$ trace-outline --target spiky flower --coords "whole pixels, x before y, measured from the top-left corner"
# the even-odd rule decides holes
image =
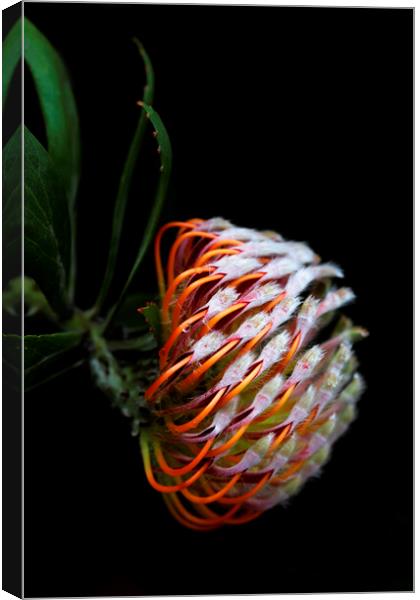
[[[305,244],[285,240],[276,233],[236,227],[221,218],[170,223],[161,228],[155,242],[156,265],[162,301],[161,314],[164,342],[160,352],[160,374],[145,393],[155,420],[140,438],[146,475],[151,485],[162,493],[170,511],[183,525],[203,531],[225,524],[238,524],[253,520],[266,510],[287,500],[299,490],[307,479],[318,472],[329,456],[332,444],[341,436],[355,416],[355,405],[364,387],[352,349],[353,342],[367,333],[343,317],[332,323],[336,310],[355,298],[350,288],[332,286],[332,278],[342,278],[342,271],[334,264],[324,262]],[[177,228],[177,236],[170,249],[165,276],[160,255],[160,244],[163,233],[172,228]]]

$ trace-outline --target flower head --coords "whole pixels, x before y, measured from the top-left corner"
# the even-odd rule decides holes
[[[316,474],[328,458],[332,444],[344,432],[355,415],[355,404],[364,389],[352,348],[353,342],[367,333],[346,319],[339,320],[328,337],[324,334],[337,309],[355,298],[351,289],[333,286],[332,280],[343,276],[335,264],[324,263],[306,244],[286,241],[278,233],[235,227],[223,218],[170,223],[161,228],[155,242],[156,267],[162,299],[161,314],[164,342],[160,352],[160,374],[145,393],[155,421],[140,438],[146,474],[151,485],[162,493],[170,512],[183,524],[194,529],[205,530],[227,524],[239,524],[255,519],[264,511],[287,500],[299,490],[308,478]],[[160,249],[162,235],[173,227],[178,233],[170,249],[165,273],[161,262]]]

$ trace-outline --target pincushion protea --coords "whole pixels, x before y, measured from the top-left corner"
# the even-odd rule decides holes
[[[146,474],[151,485],[162,493],[170,512],[183,524],[193,529],[206,530],[225,524],[239,524],[253,520],[266,510],[289,499],[327,460],[332,444],[344,432],[355,415],[355,404],[364,388],[351,343],[367,334],[342,316],[329,336],[321,336],[337,309],[355,297],[350,289],[332,287],[331,278],[343,277],[341,270],[332,263],[321,264],[318,256],[305,244],[283,240],[279,234],[236,227],[221,218],[169,223],[160,229],[155,242],[156,267],[162,299],[161,314],[164,344],[160,351],[160,374],[146,392],[146,399],[155,418],[141,436],[141,446]],[[160,248],[162,234],[173,227],[178,232],[169,253],[166,277],[162,266]]]

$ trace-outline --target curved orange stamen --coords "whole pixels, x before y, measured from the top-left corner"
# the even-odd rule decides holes
[[[170,513],[180,524],[193,530],[202,531],[210,531],[216,527],[213,525],[198,525],[187,519],[180,514],[179,513],[174,506],[171,494],[165,494],[163,497],[164,500]]]
[[[241,472],[237,474],[235,474],[227,484],[217,492],[213,493],[212,495],[206,496],[198,496],[192,493],[188,490],[183,489],[181,492],[187,499],[194,503],[201,504],[208,504],[217,501],[229,491],[236,483],[241,476]]]
[[[155,238],[154,245],[154,249],[155,263],[160,294],[161,297],[163,297],[165,292],[165,281],[162,264],[160,252],[160,246],[162,237],[165,232],[169,229],[174,227],[183,228],[194,229],[195,225],[191,223],[179,221],[175,221],[166,224],[161,227],[157,233]]]
[[[293,384],[282,394],[280,396],[271,407],[270,407],[260,415],[254,419],[254,423],[264,421],[271,417],[279,411],[284,405],[290,397],[297,385],[298,384]]]
[[[290,476],[300,469],[303,464],[304,464],[305,460],[302,460],[297,462],[288,469],[283,473],[273,478],[272,477],[271,483],[276,484],[282,483],[284,481],[290,478]]]
[[[204,464],[189,478],[185,481],[181,481],[176,485],[162,485],[155,479],[151,463],[149,445],[144,433],[140,438],[141,448],[146,476],[149,483],[153,488],[162,493],[169,493],[179,491],[191,485],[205,472],[209,465],[208,462]]]
[[[262,362],[259,362],[254,368],[244,379],[231,390],[228,392],[221,402],[220,407],[221,408],[227,404],[227,402],[240,393],[257,377],[260,372],[262,368]]]
[[[175,326],[178,322],[179,318],[182,308],[182,306],[188,296],[198,288],[205,284],[213,281],[217,281],[224,278],[226,276],[222,273],[203,277],[187,286],[183,291],[179,297],[176,303],[173,314],[172,322],[172,326]]]
[[[245,354],[258,344],[263,338],[270,330],[272,326],[272,323],[270,322],[255,336],[244,345],[241,349],[239,353],[239,357]]]
[[[242,503],[248,500],[256,494],[257,494],[259,490],[263,487],[270,477],[272,472],[267,472],[260,480],[252,489],[245,493],[240,496],[234,497],[225,497],[219,501],[223,504],[231,504]]]
[[[224,255],[235,255],[240,253],[240,250],[236,249],[222,249],[218,248],[220,249],[211,250],[207,252],[197,259],[195,266],[199,267],[206,263],[209,259],[215,256]]]
[[[179,433],[185,432],[195,427],[205,419],[215,407],[225,392],[226,388],[222,388],[224,389],[219,390],[211,401],[206,406],[201,412],[188,422],[181,425],[177,425],[172,422],[168,419],[166,423],[169,429],[174,432]]]
[[[223,515],[209,516],[203,519],[194,515],[187,510],[182,504],[176,495],[174,494],[172,498],[176,507],[177,507],[179,511],[185,518],[198,525],[212,526],[216,526],[224,522],[232,517],[238,510],[239,506],[234,507],[227,512]]]
[[[180,391],[184,391],[188,389],[192,384],[196,383],[199,378],[209,369],[229,352],[235,348],[240,341],[236,339],[231,341],[226,344],[201,365],[199,366],[178,385]]]
[[[179,274],[172,282],[168,288],[163,299],[162,306],[162,314],[164,320],[169,320],[169,305],[172,297],[176,289],[180,283],[191,276],[207,272],[215,271],[216,267],[210,266],[205,267],[201,267],[188,269]]]
[[[290,432],[292,428],[292,424],[288,424],[273,441],[270,446],[269,451],[272,452],[281,444],[288,435]]]
[[[164,456],[159,442],[156,442],[154,445],[155,454],[159,465],[165,473],[171,476],[180,476],[184,475],[188,473],[198,465],[201,460],[205,457],[213,442],[214,438],[208,440],[200,451],[191,462],[183,466],[184,467],[174,468],[169,466]]]
[[[286,367],[297,351],[299,347],[302,337],[301,332],[298,332],[294,338],[288,352],[285,356],[280,362],[277,368],[276,368],[275,372],[282,372]]]
[[[194,315],[184,321],[177,327],[173,330],[170,336],[163,347],[161,349],[159,353],[160,357],[160,366],[162,367],[165,363],[170,350],[173,345],[178,337],[190,326],[204,317],[207,312],[207,308]]]
[[[232,287],[236,287],[242,283],[248,281],[261,279],[265,274],[264,272],[258,272],[254,273],[250,273],[242,276],[236,279],[228,284]]]
[[[221,311],[213,317],[206,323],[204,325],[199,334],[199,338],[200,338],[214,328],[215,325],[226,316],[243,308],[247,306],[248,302],[239,302]]]
[[[316,417],[318,410],[318,406],[315,406],[311,411],[307,418],[297,427],[296,431],[301,435],[302,435],[307,432],[306,431],[308,427],[314,419]],[[322,425],[322,421],[319,425],[320,426]],[[314,428],[315,431],[318,428]]]
[[[176,239],[172,246],[169,254],[167,270],[168,284],[171,284],[174,278],[174,270],[176,254],[181,244],[187,239],[196,237],[200,238],[215,239],[217,236],[211,233],[203,231],[190,231],[183,234]]]
[[[207,457],[214,457],[219,455],[230,449],[230,448],[236,444],[236,443],[242,436],[250,424],[246,424],[239,428],[238,430],[229,440],[220,446],[208,452]]]
[[[264,307],[264,311],[267,312],[271,310],[284,299],[287,294],[287,292],[285,291],[283,292],[282,292],[274,299],[270,302]]]
[[[235,239],[230,239],[226,238],[226,239],[222,238],[218,238],[216,241],[211,243],[209,247],[213,249],[219,248],[223,246],[238,246],[243,244],[243,242]]]
[[[150,387],[146,390],[145,395],[146,400],[150,400],[151,398],[159,387],[177,371],[189,362],[190,362],[192,358],[192,354],[190,354],[168,369],[161,374]]]

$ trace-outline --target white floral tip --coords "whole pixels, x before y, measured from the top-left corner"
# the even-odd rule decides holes
[[[193,352],[192,361],[195,362],[201,361],[203,359],[219,350],[223,344],[226,338],[223,333],[216,331],[212,331],[204,336],[192,345]]]

